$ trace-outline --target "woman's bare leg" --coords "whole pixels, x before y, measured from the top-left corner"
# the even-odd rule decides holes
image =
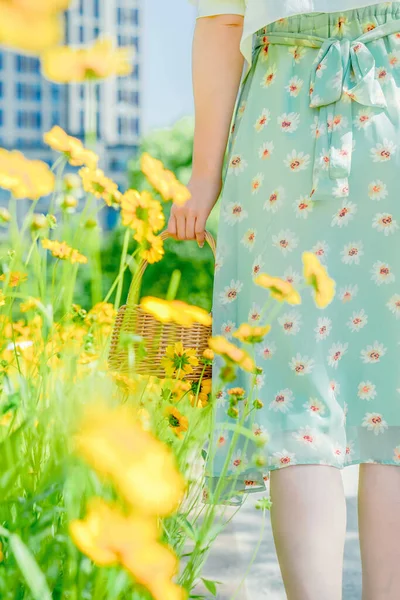
[[[363,600],[399,600],[400,596],[400,467],[385,465],[365,464],[360,466],[359,497],[359,519],[360,537],[363,571]]]
[[[273,504],[271,515],[274,538],[288,600],[340,600],[342,596],[343,558],[346,527],[346,505],[342,479],[340,470],[333,467],[316,465],[302,466],[298,465],[271,472],[271,495]]]

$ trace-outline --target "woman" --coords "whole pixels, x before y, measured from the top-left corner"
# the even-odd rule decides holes
[[[363,600],[398,600],[400,596],[400,372],[400,184],[398,179],[400,156],[400,2],[377,3],[360,0],[199,0],[199,13],[194,42],[194,86],[196,113],[193,171],[190,186],[192,197],[185,207],[173,207],[168,230],[179,239],[197,239],[202,246],[207,219],[223,188],[214,299],[214,333],[228,335],[243,322],[256,323],[269,292],[254,284],[254,276],[263,271],[300,285],[303,251],[315,252],[337,284],[336,298],[321,311],[305,291],[301,306],[284,306],[265,341],[257,346],[257,364],[264,369],[256,385],[263,408],[257,412],[255,430],[268,433],[268,469],[271,473],[272,519],[276,547],[289,600],[338,600],[342,594],[342,569],[346,514],[340,468],[350,464],[360,464],[359,517],[363,572]],[[241,466],[237,492],[262,489],[263,472],[250,464],[254,449],[247,446],[236,454],[229,471]],[[222,165],[243,66],[243,54],[248,64],[236,107],[230,143],[227,173]],[[250,378],[242,371],[233,384],[249,390]],[[217,452],[216,465],[221,465],[230,445],[225,443]],[[222,421],[227,407],[219,407]]]

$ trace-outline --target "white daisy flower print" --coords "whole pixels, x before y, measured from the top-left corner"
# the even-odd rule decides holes
[[[252,250],[254,247],[256,240],[256,236],[257,234],[255,229],[251,229],[247,230],[242,239],[241,242],[244,246],[250,250]]]
[[[224,305],[234,302],[237,298],[243,287],[243,283],[239,281],[231,280],[230,285],[225,287],[224,291],[220,295],[220,303]]]
[[[255,303],[253,303],[248,315],[248,321],[251,323],[258,323],[261,317],[261,307]]]
[[[319,400],[315,398],[310,398],[308,402],[303,405],[303,409],[304,407],[310,415],[321,415],[321,416],[325,413],[326,409],[326,405],[324,403]]]
[[[274,146],[273,142],[265,142],[259,149],[259,157],[264,160],[270,159],[272,154],[274,150]]]
[[[369,431],[373,432],[376,435],[378,435],[385,432],[386,429],[388,429],[388,424],[383,418],[382,414],[376,413],[366,413],[363,420],[362,425],[364,427]]]
[[[348,349],[348,343],[334,343],[330,348],[328,352],[327,362],[330,367],[337,369],[339,363]]]
[[[314,329],[316,336],[315,335],[317,343],[318,342],[324,340],[330,335],[332,328],[332,322],[330,318],[326,317],[319,317],[318,320],[316,328]]]
[[[229,438],[229,435],[227,431],[225,430],[221,431],[217,431],[216,434],[216,438],[215,436],[217,446],[220,447],[225,446]]]
[[[240,105],[238,111],[238,117],[241,118],[243,117],[246,107],[247,104],[246,101],[243,101]]]
[[[322,78],[323,75],[325,70],[326,70],[327,66],[325,62],[319,62],[315,70],[316,74],[316,75],[318,78]]]
[[[375,364],[379,362],[381,358],[385,355],[387,350],[382,343],[375,341],[373,345],[369,345],[361,351],[361,358],[364,363],[369,364]]]
[[[271,118],[271,114],[269,110],[264,108],[261,114],[254,125],[254,127],[257,132],[261,132],[264,128],[268,126],[269,123]]]
[[[257,423],[253,423],[252,428],[253,435],[257,437],[265,437],[267,434],[265,427]]]
[[[324,261],[328,253],[329,249],[329,247],[326,241],[320,241],[315,244],[311,250],[319,259],[322,263]]]
[[[281,390],[277,393],[272,401],[269,406],[269,409],[275,412],[279,412],[286,413],[291,409],[293,404],[294,398],[293,392],[288,388]]]
[[[384,138],[383,144],[379,142],[375,147],[371,149],[371,157],[374,162],[385,162],[390,161],[397,148],[395,143]]]
[[[394,294],[390,299],[386,305],[389,309],[396,317],[396,319],[400,319],[400,294]]]
[[[347,323],[348,326],[352,332],[357,332],[359,331],[367,325],[368,321],[368,317],[363,308],[362,310],[355,312],[354,311],[352,315]]]
[[[267,199],[263,207],[264,209],[275,214],[280,207],[283,201],[285,196],[285,192],[283,188],[279,187],[272,191],[271,195]]]
[[[283,274],[282,280],[283,279],[294,286],[298,285],[302,280],[302,276],[291,267],[288,267]]]
[[[345,460],[346,452],[346,448],[336,441],[333,445],[332,450],[333,455],[339,462],[343,462]]]
[[[338,297],[343,303],[345,303],[349,302],[355,298],[358,292],[358,286],[356,285],[349,285],[344,287],[343,287],[339,290]]]
[[[389,62],[391,66],[395,68],[399,68],[400,66],[400,51],[396,50],[388,54]]]
[[[361,381],[358,386],[358,390],[357,394],[360,399],[369,401],[375,398],[377,394],[375,385],[369,381]]]
[[[273,245],[277,247],[281,251],[284,256],[289,253],[293,251],[298,245],[298,238],[294,233],[289,230],[281,230],[278,234],[273,236],[272,239]]]
[[[296,375],[303,376],[311,373],[314,367],[314,360],[309,358],[308,356],[303,356],[298,352],[295,357],[293,357],[289,363],[290,368]]]
[[[226,394],[225,390],[220,390],[216,392],[216,403],[218,407],[225,407],[225,406],[227,402]]]
[[[369,196],[372,200],[380,201],[386,198],[388,195],[387,185],[379,179],[370,183],[368,188],[368,192]]]
[[[222,324],[221,329],[221,334],[227,338],[229,339],[233,336],[232,335],[236,329],[236,324],[232,321],[227,321]]]
[[[383,84],[387,83],[390,78],[390,76],[386,68],[384,67],[380,67],[376,68],[376,79],[382,84]]]
[[[292,172],[298,172],[304,170],[309,166],[310,160],[310,155],[305,155],[304,152],[298,152],[294,150],[289,154],[288,154],[284,163]]]
[[[277,68],[276,64],[274,64],[268,69],[266,73],[263,77],[261,82],[261,86],[265,88],[271,87],[275,82],[277,73]]]
[[[296,456],[295,453],[291,453],[284,449],[280,452],[274,452],[272,456],[272,460],[271,461],[273,465],[279,466],[279,468],[284,468],[292,465],[292,466],[297,464]]]
[[[247,166],[247,162],[246,161],[241,155],[237,154],[231,157],[228,169],[229,173],[233,173],[236,175],[238,175],[244,171]]]
[[[224,264],[225,256],[220,250],[218,250],[216,256],[214,268],[216,274],[222,268]]]
[[[342,205],[334,215],[332,219],[331,226],[336,226],[340,227],[347,226],[354,217],[357,211],[357,206],[354,202],[343,200]]]
[[[298,64],[304,57],[307,52],[307,48],[306,47],[298,46],[292,46],[294,47],[289,47],[288,51],[293,57],[295,63]]]
[[[329,115],[328,118],[327,123],[327,127],[329,132],[338,131],[336,130],[340,131],[348,126],[348,119],[344,116],[340,114],[335,114],[337,115]]]
[[[300,196],[300,198],[293,204],[297,218],[307,219],[309,215],[313,209],[313,201],[309,197],[305,196]]]
[[[373,116],[373,113],[370,108],[364,108],[359,110],[354,120],[354,124],[356,128],[360,130],[365,129],[371,124]]]
[[[319,122],[319,118],[315,116],[314,121],[314,122],[311,126],[311,133],[312,137],[317,139],[321,137],[325,132],[325,124]]]
[[[265,383],[265,375],[261,374],[258,374],[255,379],[255,387],[257,390],[261,390],[264,387]]]
[[[319,440],[319,436],[318,431],[308,426],[300,429],[292,434],[295,439],[300,443],[311,448],[315,448],[318,444]]]
[[[298,77],[299,76],[295,76],[290,79],[288,84],[286,87],[286,89],[290,95],[290,96],[295,97],[297,97],[301,91],[303,87],[304,83],[305,82]]]
[[[395,446],[393,453],[393,460],[396,464],[400,464],[400,445],[396,447]]]
[[[237,203],[229,203],[226,207],[224,215],[224,220],[230,225],[234,225],[242,221],[249,216],[247,212],[240,203],[236,202]]]
[[[319,165],[322,170],[326,171],[329,169],[330,163],[330,151],[325,148],[323,148],[319,156]]]
[[[258,353],[261,358],[265,360],[270,360],[275,355],[276,351],[277,348],[275,343],[274,342],[270,342],[268,343],[263,345],[258,349]]]
[[[389,236],[390,234],[394,234],[399,228],[398,224],[391,214],[387,213],[377,213],[374,218],[372,224],[373,228],[377,229],[378,232],[382,232],[385,236]]]
[[[253,179],[251,185],[252,189],[252,193],[253,195],[258,193],[261,186],[264,180],[264,176],[262,173],[258,173]]]
[[[363,244],[360,240],[359,242],[353,242],[346,244],[344,248],[341,253],[342,258],[342,262],[348,265],[359,265],[360,261],[360,257],[362,257],[364,253],[363,248]]]
[[[331,380],[329,384],[329,389],[331,396],[336,397],[339,395],[340,395],[340,385],[337,381],[333,380]]]
[[[237,449],[234,453],[231,460],[231,467],[234,471],[239,470],[239,471],[243,469],[247,464],[248,462],[247,457],[243,454],[241,449]]]
[[[343,35],[348,31],[349,27],[349,19],[345,16],[340,16],[332,30],[332,35],[334,36],[338,36]]]
[[[300,115],[297,113],[292,113],[286,114],[286,113],[279,116],[278,115],[277,122],[281,128],[282,132],[288,133],[292,133],[297,130],[300,123]]]
[[[346,183],[342,184],[340,184],[336,186],[333,190],[333,196],[337,198],[341,198],[346,197],[349,195],[349,185]]]
[[[252,266],[252,276],[255,277],[259,275],[262,271],[262,270],[264,263],[262,256],[263,255],[258,255],[255,259]]]
[[[299,333],[301,325],[301,318],[300,314],[293,311],[286,313],[278,318],[278,323],[282,326],[283,332],[287,335],[296,335]]]
[[[373,266],[371,270],[371,275],[372,273],[371,279],[379,286],[383,284],[389,284],[395,282],[395,277],[389,264],[380,261],[376,261]]]
[[[352,461],[354,453],[354,443],[353,441],[349,441],[345,449],[345,457],[346,463],[350,463]]]

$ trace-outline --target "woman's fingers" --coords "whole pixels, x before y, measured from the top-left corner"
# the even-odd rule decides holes
[[[177,238],[180,240],[185,240],[186,238],[186,219],[185,214],[181,213],[177,213],[175,217],[176,218],[177,230]]]
[[[202,216],[198,215],[196,219],[195,228],[195,237],[199,246],[203,248],[205,241],[205,234],[206,218]]]
[[[175,238],[177,237],[177,227],[175,215],[172,213],[171,213],[168,224],[168,231],[171,236]]]
[[[192,240],[196,239],[195,232],[195,228],[196,216],[192,214],[188,214],[186,218],[186,239],[188,240]]]

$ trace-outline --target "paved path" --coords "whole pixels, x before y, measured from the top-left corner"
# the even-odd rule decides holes
[[[208,561],[205,576],[224,582],[219,588],[218,600],[254,600],[287,600],[284,590],[275,551],[269,518],[259,553],[245,584],[238,593],[234,595],[251,559],[255,544],[259,537],[259,530],[261,523],[261,512],[254,508],[258,495],[252,495],[236,515],[233,521],[218,541]],[[361,600],[361,578],[357,526],[357,497],[358,467],[348,467],[343,472],[344,481],[347,499],[348,515],[348,526],[345,555],[344,591],[343,600]]]

